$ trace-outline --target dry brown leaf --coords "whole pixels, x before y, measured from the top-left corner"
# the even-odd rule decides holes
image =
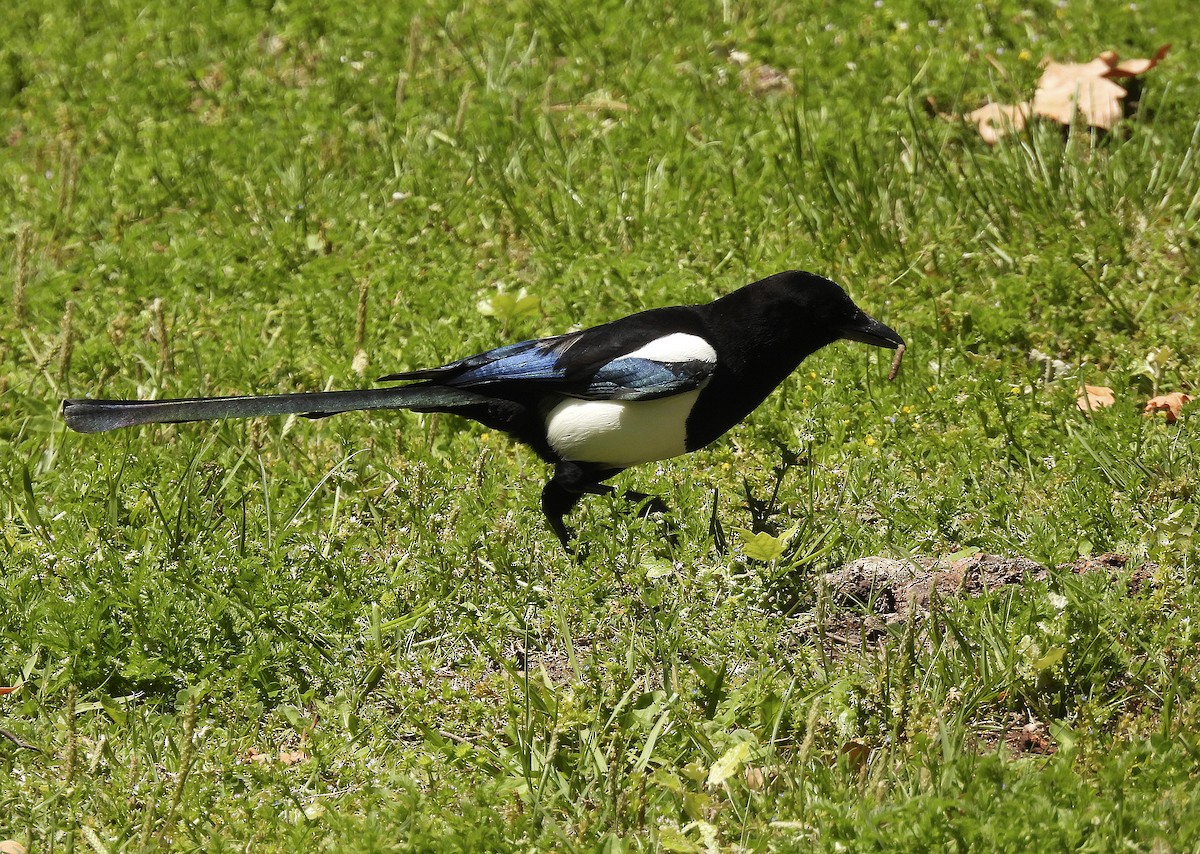
[[[1128,91],[1112,79],[1137,76],[1155,67],[1170,50],[1171,44],[1161,46],[1151,58],[1120,60],[1115,51],[1105,51],[1088,63],[1061,63],[1050,60],[1045,66],[1033,99],[1016,105],[991,103],[960,117],[976,126],[985,142],[994,144],[1005,135],[1024,128],[1032,115],[1047,118],[1068,126],[1077,115],[1090,126],[1111,130],[1124,115],[1123,101]],[[946,120],[958,120],[958,116],[940,114]]]
[[[1105,54],[1103,54],[1087,63],[1062,63],[1054,61],[1047,61],[1042,74],[1038,82],[1038,88],[1051,90],[1066,87],[1073,87],[1084,81],[1106,77],[1112,66],[1106,59]]]
[[[1085,385],[1083,388],[1084,394],[1077,398],[1077,405],[1083,412],[1089,412],[1093,410],[1112,406],[1115,402],[1115,397],[1112,389],[1108,387]]]
[[[872,748],[861,741],[851,740],[844,743],[841,748],[840,752],[846,756],[850,767],[855,770],[860,770],[867,762],[872,752]]]
[[[982,138],[989,144],[994,144],[1004,135],[1024,129],[1032,107],[1028,104],[1009,105],[1005,104],[990,103],[965,115],[963,119],[976,125]]]
[[[1039,87],[1035,94],[1032,104],[1033,112],[1039,116],[1052,119],[1068,126],[1077,114],[1090,126],[1111,130],[1123,116],[1122,100],[1127,93],[1124,88],[1104,77],[1085,77],[1049,88]]]
[[[1124,110],[1122,102],[1127,93],[1125,88],[1111,80],[1115,77],[1131,77],[1149,70],[1159,63],[1170,49],[1170,44],[1162,46],[1150,59],[1131,59],[1121,63],[1115,51],[1105,51],[1088,63],[1060,63],[1051,61],[1045,67],[1032,103],[1034,113],[1069,125],[1076,114],[1093,127],[1110,129],[1122,118]]]
[[[7,695],[14,692],[18,690],[19,686],[0,686],[0,696]]]
[[[290,766],[308,759],[308,754],[301,750],[287,750],[281,749],[279,753],[279,763],[285,766]]]
[[[1161,46],[1150,59],[1129,59],[1118,63],[1115,52],[1110,51],[1100,55],[1103,57],[1112,54],[1111,69],[1107,76],[1114,78],[1139,75],[1155,67],[1165,56],[1173,46],[1169,43]]]
[[[0,854],[26,854],[26,847],[14,839],[7,839],[0,841]]]
[[[271,761],[271,756],[255,747],[250,747],[243,755],[243,763],[248,764],[265,764]]]
[[[1167,423],[1172,424],[1176,422],[1184,405],[1192,401],[1192,396],[1181,392],[1174,392],[1163,395],[1152,397],[1146,404],[1143,411],[1144,415],[1150,416],[1160,412],[1164,413]]]

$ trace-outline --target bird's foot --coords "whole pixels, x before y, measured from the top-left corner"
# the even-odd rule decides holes
[[[623,493],[625,500],[635,504],[640,505],[639,514],[643,519],[656,514],[669,514],[670,510],[667,504],[661,497],[630,490]]]
[[[663,527],[665,540],[673,547],[678,545],[679,526],[671,519],[671,509],[661,497],[630,490],[623,494],[626,500],[639,505],[638,514],[640,518],[649,519],[657,517],[656,521]]]

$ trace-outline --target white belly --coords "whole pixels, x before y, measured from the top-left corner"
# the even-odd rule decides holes
[[[650,401],[595,401],[567,399],[555,406],[545,418],[549,445],[565,460],[599,463],[621,468],[677,456],[686,452],[686,420],[700,391],[699,390]]]

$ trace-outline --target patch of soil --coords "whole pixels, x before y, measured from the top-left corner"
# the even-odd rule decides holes
[[[1141,593],[1153,585],[1157,566],[1144,562],[1127,575],[1128,557],[1114,554],[1081,557],[1073,563],[1052,569],[1025,558],[980,553],[952,561],[933,557],[918,557],[911,560],[898,560],[881,557],[865,557],[850,562],[824,576],[830,606],[824,631],[828,654],[836,657],[838,650],[880,642],[889,632],[889,627],[907,620],[914,611],[921,616],[929,612],[931,597],[976,596],[1032,581],[1046,580],[1052,572],[1082,574],[1097,572],[1125,576],[1129,596]]]
[[[927,611],[933,592],[942,597],[960,595],[975,596],[1029,580],[1041,580],[1047,576],[1047,569],[1025,558],[1008,558],[996,555],[977,554],[951,562],[933,558],[919,558],[913,561],[903,561],[879,557],[868,557],[855,560],[825,575],[831,605],[846,608],[863,608],[891,622],[907,619],[910,610]]]

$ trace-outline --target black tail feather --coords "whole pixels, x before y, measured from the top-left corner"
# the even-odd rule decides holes
[[[469,391],[436,386],[417,385],[408,387],[272,395],[152,400],[110,400],[70,399],[63,402],[62,411],[68,427],[79,432],[91,433],[150,423],[174,423],[220,419],[297,414],[312,417],[322,417],[348,411],[379,409],[405,409],[417,411],[453,411],[487,404],[489,399]]]

